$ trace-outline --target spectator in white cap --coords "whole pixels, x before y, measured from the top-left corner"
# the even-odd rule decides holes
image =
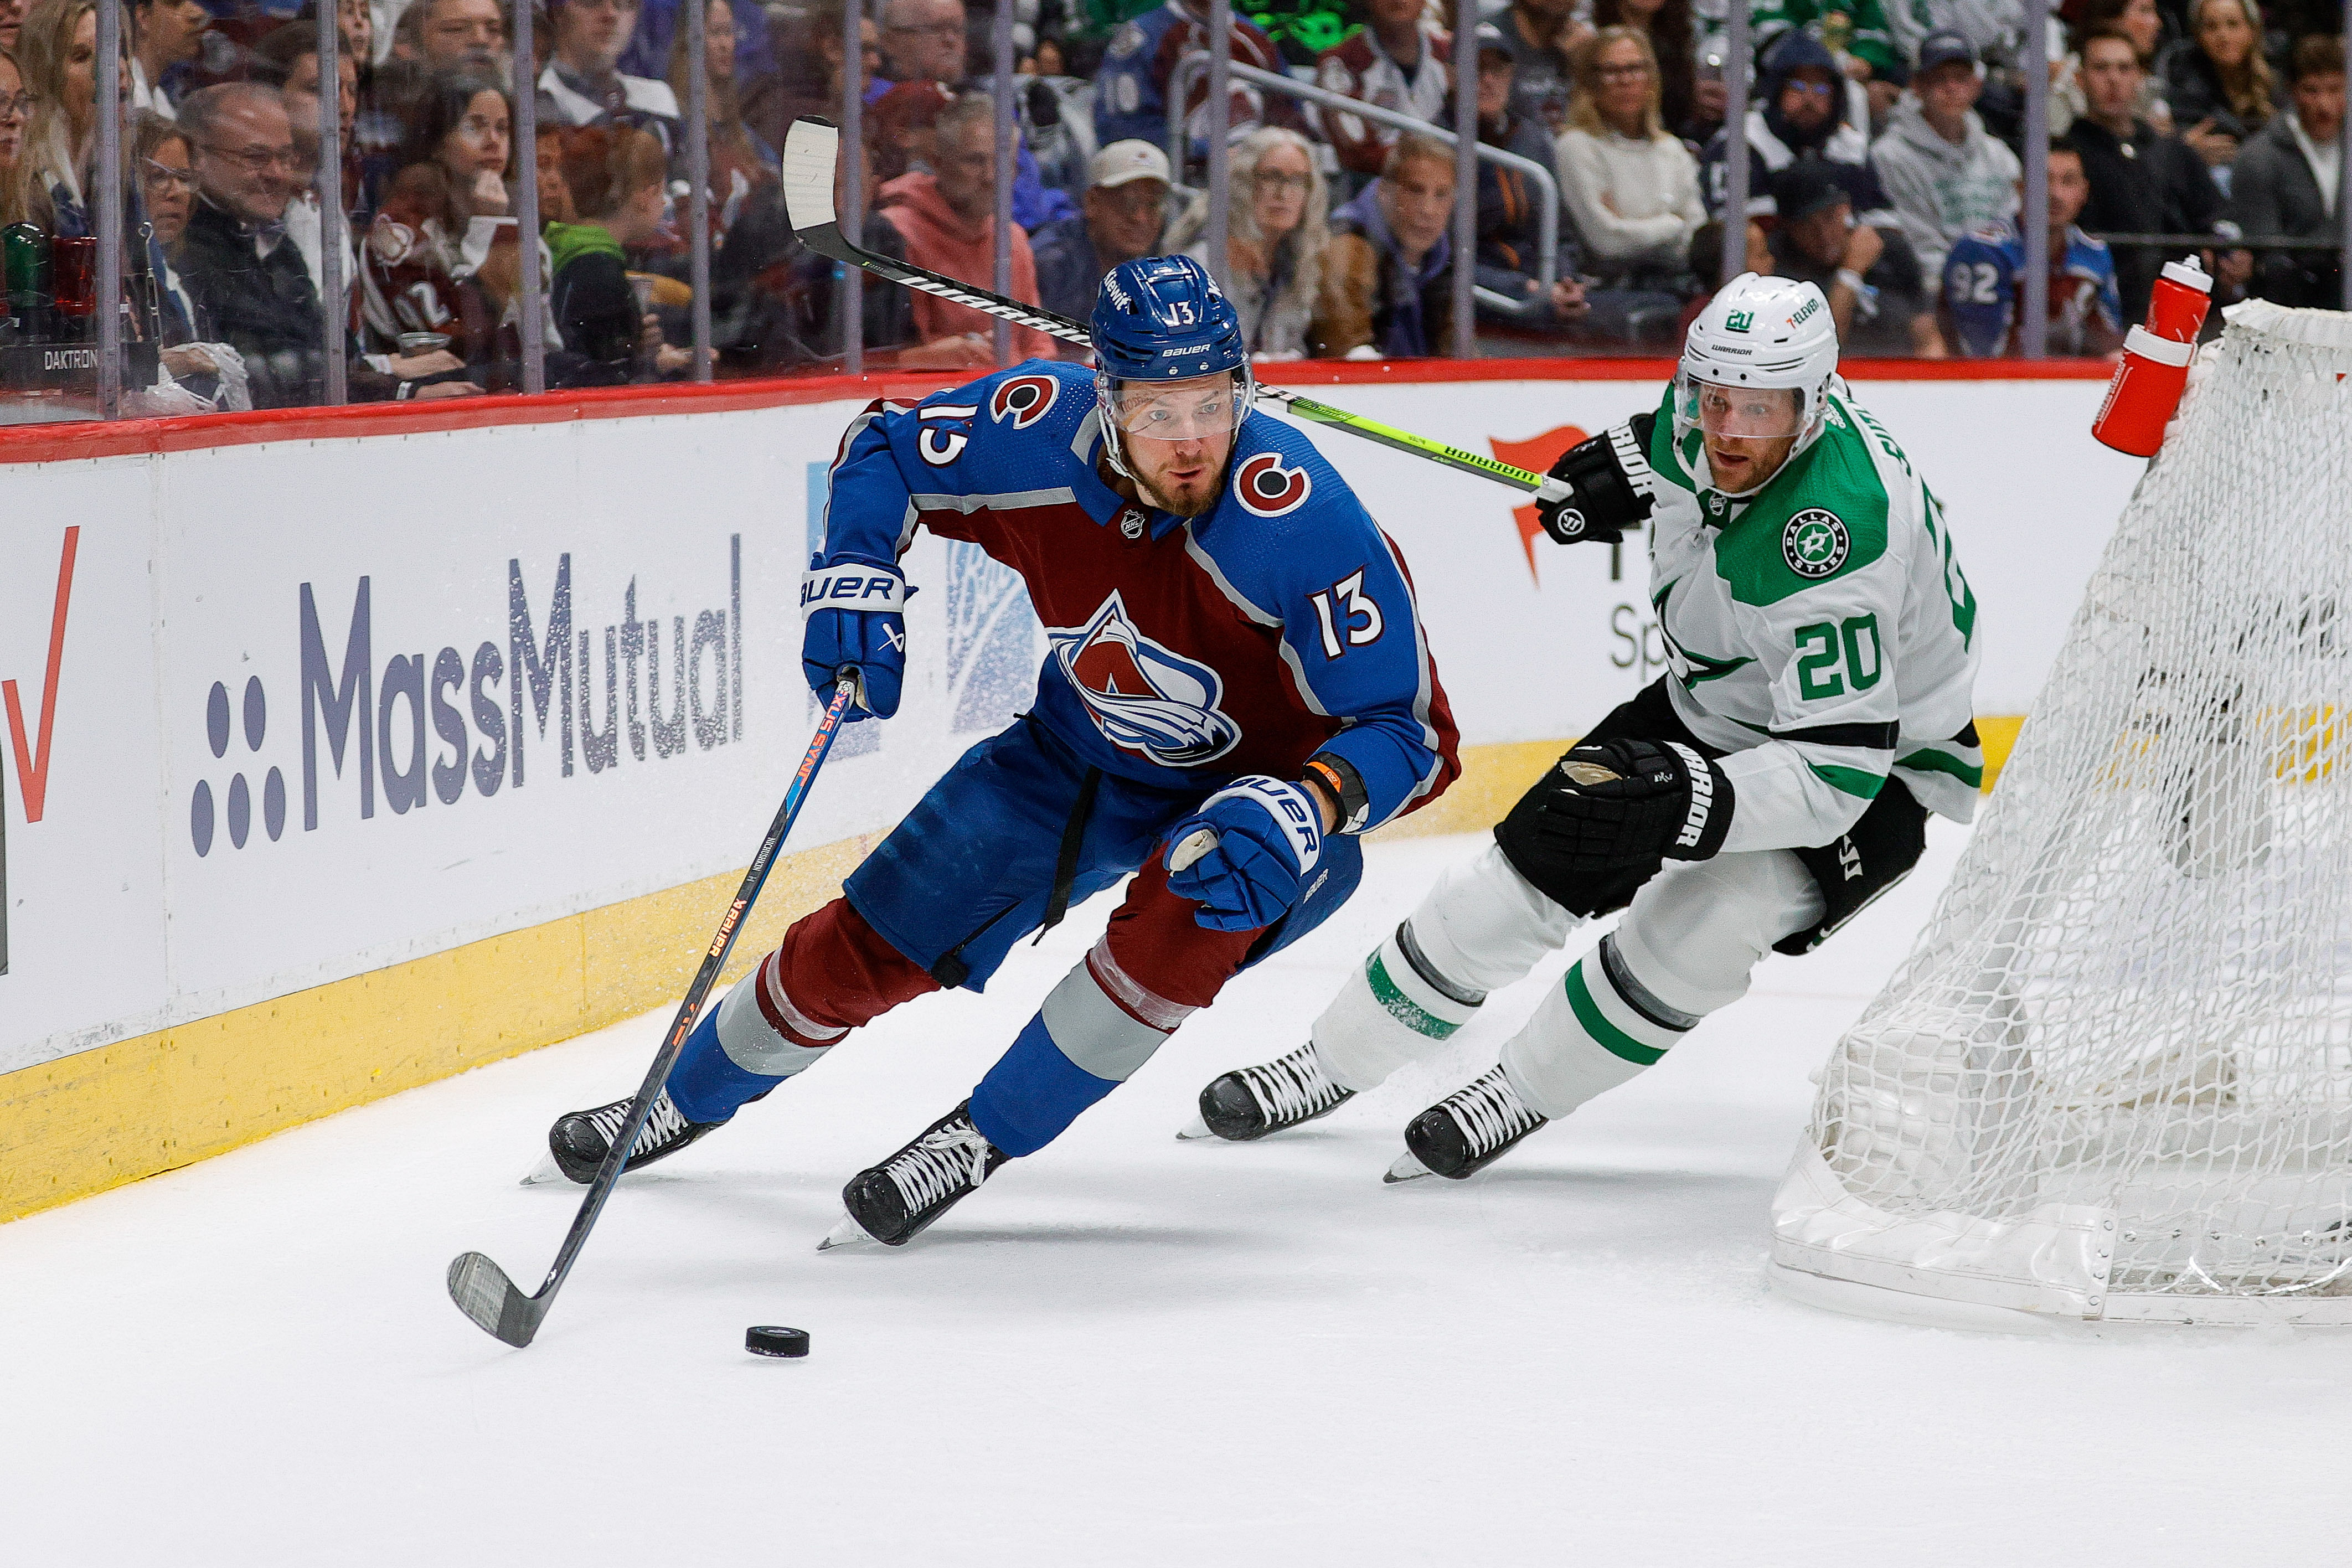
[[[1119,263],[1156,252],[1163,232],[1171,167],[1160,148],[1141,140],[1122,140],[1101,148],[1091,160],[1080,213],[1040,227],[1032,239],[1041,300],[1045,309],[1078,321],[1089,317],[1102,277]]]
[[[1974,107],[1981,89],[1981,69],[1967,39],[1956,30],[1938,30],[1923,38],[1909,89],[1897,103],[1886,130],[1872,149],[1881,184],[1927,278],[1938,278],[1950,246],[1973,226],[1998,223],[2017,214],[2021,165],[2014,153],[1987,132]]]

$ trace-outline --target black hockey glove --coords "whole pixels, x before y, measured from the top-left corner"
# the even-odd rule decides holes
[[[1627,527],[1637,527],[1651,514],[1655,478],[1644,456],[1655,421],[1655,413],[1643,413],[1622,426],[1573,446],[1550,468],[1548,484],[1536,494],[1538,521],[1552,539],[1564,544],[1586,541],[1618,543]]]
[[[1653,873],[1664,858],[1704,860],[1719,851],[1735,809],[1732,786],[1719,766],[1682,742],[1622,739],[1570,750],[1523,796],[1496,832],[1506,855],[1529,881],[1565,906],[1586,913],[1584,890],[1620,882],[1626,872]]]

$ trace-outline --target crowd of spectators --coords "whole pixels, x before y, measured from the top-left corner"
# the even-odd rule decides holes
[[[2346,58],[2333,8],[2242,0],[2064,0],[2046,38],[2025,38],[2019,0],[1751,0],[1748,101],[1727,100],[1724,0],[1491,0],[1469,40],[1428,0],[1307,0],[1234,13],[1232,58],[1312,89],[1317,98],[1234,80],[1223,258],[1209,253],[1203,0],[992,0],[1014,7],[1012,294],[1083,318],[1106,269],[1133,256],[1183,250],[1218,266],[1260,359],[1411,357],[1454,352],[1454,278],[1470,269],[1483,353],[1659,352],[1710,293],[1728,243],[1754,267],[1819,282],[1853,353],[1981,356],[2017,351],[2027,222],[2048,226],[2052,353],[2110,354],[2166,259],[2198,250],[2221,297],[2336,303]],[[770,374],[839,364],[845,347],[840,268],[798,244],[782,201],[778,153],[793,119],[863,100],[857,212],[843,219],[869,248],[988,287],[998,239],[991,0],[869,0],[854,51],[836,0],[533,0],[536,145],[517,145],[514,0],[337,0],[341,146],[319,146],[320,0],[128,0],[120,73],[132,334],[157,338],[162,370],[134,395],[144,411],[299,405],[320,398],[336,342],[353,399],[465,397],[521,385],[523,274],[536,266],[550,385],[608,384],[691,374],[688,5],[704,5],[711,350],[719,374]],[[0,220],[68,243],[94,229],[99,18],[91,0],[0,0]],[[994,363],[994,321],[963,306],[869,281],[857,331],[876,362],[956,370]],[[2050,80],[2049,212],[2022,215],[2025,83],[2038,70]],[[1455,70],[1475,69],[1478,179],[1459,190],[1451,137]],[[328,267],[319,168],[332,159],[348,222],[339,266]],[[519,181],[534,181],[542,231],[528,245],[516,218]],[[1012,333],[1016,356],[1074,352],[1025,327]],[[1725,211],[1730,158],[1746,159],[1746,211]],[[1457,254],[1454,213],[1475,203],[1475,247]]]

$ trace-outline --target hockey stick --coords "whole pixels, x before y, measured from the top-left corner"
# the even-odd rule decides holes
[[[782,176],[790,223],[802,242],[821,255],[986,314],[1036,330],[1079,347],[1092,347],[1089,331],[1078,322],[866,249],[849,239],[841,229],[833,195],[840,132],[828,120],[803,116],[789,128],[782,162]],[[1256,394],[1294,416],[1525,491],[1540,491],[1547,483],[1544,476],[1358,416],[1286,389],[1259,384]]]
[[[505,1343],[520,1348],[530,1345],[620,1177],[627,1152],[632,1149],[713,984],[721,970],[842,723],[855,690],[854,680],[841,679],[778,811],[712,941],[619,1132],[600,1166],[543,1284],[536,1294],[525,1297],[499,1265],[483,1253],[469,1251],[454,1259],[447,1271],[447,1287],[454,1302],[475,1323]]]

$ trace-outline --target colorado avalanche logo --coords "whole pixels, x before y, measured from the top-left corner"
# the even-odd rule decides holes
[[[1219,709],[1223,682],[1216,671],[1143,637],[1130,622],[1120,594],[1114,590],[1081,628],[1047,628],[1055,660],[1102,732],[1114,743],[1167,767],[1198,766],[1229,752],[1240,741],[1240,727]]]
[[[1311,479],[1304,468],[1286,468],[1277,454],[1263,453],[1248,458],[1237,467],[1234,482],[1235,494],[1248,511],[1262,517],[1279,517],[1296,511],[1311,495]]]
[[[1001,424],[1009,419],[1016,431],[1026,429],[1043,418],[1055,403],[1060,384],[1055,378],[1045,375],[1025,375],[1006,380],[993,390],[988,405],[992,418]]]

